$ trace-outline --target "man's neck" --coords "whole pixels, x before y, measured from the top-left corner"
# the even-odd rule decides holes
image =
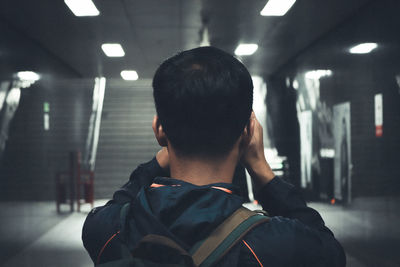
[[[232,183],[234,173],[238,159],[238,154],[236,150],[232,150],[229,154],[223,157],[216,158],[196,157],[179,157],[169,149],[170,163],[170,171],[171,177],[177,179],[197,185],[203,185],[215,183]]]

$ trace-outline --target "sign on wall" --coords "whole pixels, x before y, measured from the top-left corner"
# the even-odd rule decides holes
[[[344,203],[350,203],[351,199],[351,133],[350,110],[350,102],[340,104],[333,106],[333,131],[335,151],[334,164],[334,197]]]
[[[383,135],[383,99],[382,94],[376,94],[375,97],[375,133],[376,137],[382,137]]]
[[[43,104],[44,120],[44,129],[45,131],[49,131],[50,129],[50,103],[48,102],[44,102]]]

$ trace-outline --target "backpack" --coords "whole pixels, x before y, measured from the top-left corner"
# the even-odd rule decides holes
[[[139,242],[135,249],[131,252],[126,245],[121,245],[121,259],[98,265],[100,267],[149,267],[156,266],[175,267],[179,266],[196,267],[204,267],[211,266],[219,260],[239,241],[252,229],[259,224],[270,221],[265,211],[252,211],[244,207],[240,207],[214,230],[206,239],[198,242],[188,251],[184,249],[173,240],[165,236],[149,234],[143,237]],[[121,221],[125,222],[126,216],[129,209],[130,203],[126,203],[122,208],[120,214]]]

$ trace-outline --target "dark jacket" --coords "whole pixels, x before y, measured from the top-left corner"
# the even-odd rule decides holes
[[[88,215],[83,228],[82,237],[84,245],[95,264],[114,260],[120,257],[120,246],[123,241],[131,248],[144,236],[151,233],[165,235],[172,238],[184,248],[189,249],[194,243],[205,238],[227,217],[243,204],[242,198],[237,194],[238,188],[231,184],[219,183],[203,186],[198,186],[175,179],[162,177],[166,175],[154,158],[150,162],[140,165],[132,174],[128,183],[115,193],[112,199],[104,206],[93,209]],[[341,246],[327,227],[318,212],[308,207],[293,186],[276,177],[259,191],[257,198],[263,209],[273,216],[269,222],[259,225],[252,230],[224,256],[217,266],[345,266],[345,255]],[[120,217],[120,209],[126,202],[131,202],[125,227],[121,228]]]

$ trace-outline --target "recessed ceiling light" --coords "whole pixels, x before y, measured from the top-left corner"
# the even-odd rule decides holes
[[[122,57],[126,54],[125,53],[121,45],[117,43],[106,43],[101,46],[102,49],[106,55],[106,56],[111,57]]]
[[[263,16],[284,16],[287,12],[293,5],[296,1],[297,0],[269,0],[265,6],[260,13]]]
[[[41,78],[41,76],[35,72],[31,71],[20,71],[15,74],[14,77],[16,80],[16,82],[15,86],[19,88],[28,88]]]
[[[34,72],[30,71],[21,71],[17,73],[17,77],[21,80],[24,81],[36,81],[40,79],[40,75]]]
[[[251,55],[255,53],[258,48],[258,45],[256,44],[239,44],[237,48],[235,50],[235,54],[239,56],[247,55]]]
[[[121,71],[121,77],[125,80],[137,80],[139,78],[137,72],[134,70],[125,70]]]
[[[323,158],[334,158],[335,156],[335,150],[333,149],[327,148],[323,148],[321,149],[320,150],[320,156]]]
[[[378,47],[377,43],[361,43],[363,44],[359,44],[349,49],[349,52],[353,54],[364,54],[369,53],[373,50]]]
[[[332,75],[332,71],[328,69],[329,70],[318,69],[320,70],[315,70],[309,71],[305,73],[305,77],[309,79],[316,80],[317,80],[323,77],[327,77]]]
[[[65,3],[73,13],[76,16],[97,16],[101,13],[99,11],[91,0],[64,0]]]
[[[296,90],[300,89],[299,88],[299,83],[295,78],[292,83],[293,88]]]

